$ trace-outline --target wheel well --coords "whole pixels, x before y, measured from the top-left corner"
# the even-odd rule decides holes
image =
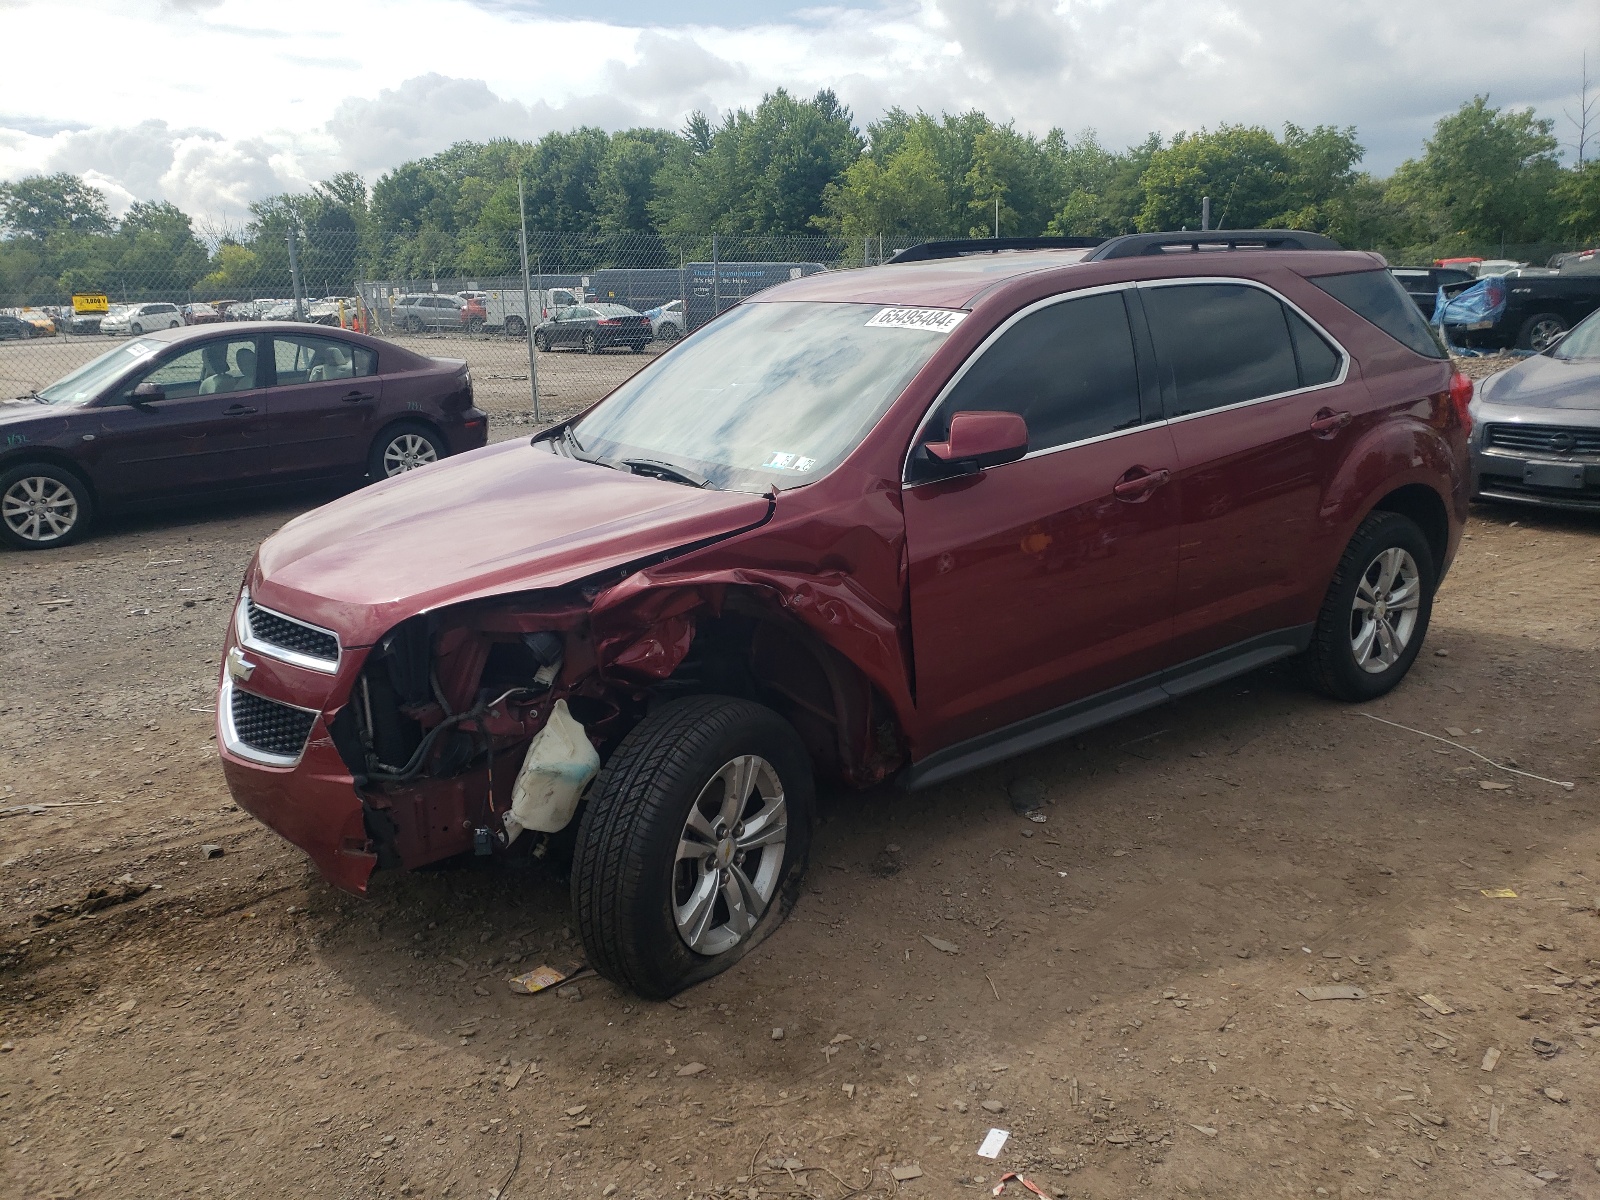
[[[379,446],[384,439],[392,435],[394,431],[403,426],[412,425],[423,427],[438,438],[448,452],[449,443],[442,429],[435,421],[421,414],[410,414],[393,419],[386,424],[375,434],[369,448],[369,454]]]
[[[1436,491],[1424,484],[1410,484],[1395,490],[1382,498],[1374,507],[1374,511],[1390,511],[1406,516],[1415,522],[1423,532],[1434,558],[1435,570],[1441,570],[1448,549],[1449,533],[1448,513],[1443,500]]]
[[[0,457],[0,474],[6,473],[19,466],[35,463],[47,464],[69,472],[85,485],[96,508],[100,506],[100,498],[92,480],[79,465],[66,455],[48,448],[30,447],[6,457]]]
[[[697,693],[731,694],[751,699],[775,709],[796,728],[820,774],[852,786],[869,786],[882,780],[903,761],[903,738],[886,703],[855,665],[804,627],[758,602],[729,594],[719,615],[699,614],[689,653],[658,690],[662,699]]]

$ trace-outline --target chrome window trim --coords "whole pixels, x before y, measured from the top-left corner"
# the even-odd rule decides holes
[[[1340,357],[1339,371],[1333,379],[1324,383],[1272,394],[1176,417],[1166,417],[1127,428],[1029,452],[1016,461],[1026,461],[1147,430],[1181,423],[1204,416],[1340,386],[1348,380],[1352,357],[1342,343],[1300,306],[1271,287],[1253,279],[1197,276],[1161,280],[1127,281],[1081,289],[1044,298],[1016,312],[993,331],[971,354],[928,406],[906,451],[902,466],[902,488],[921,487],[941,480],[909,481],[910,460],[935,412],[970,368],[1010,327],[1023,318],[1046,307],[1079,298],[1133,289],[1208,284],[1231,284],[1255,287],[1274,297],[1293,311],[1334,348]]]
[[[340,658],[326,659],[306,654],[265,641],[255,636],[249,618],[249,611],[252,601],[247,589],[243,589],[236,609],[235,618],[235,634],[240,645],[263,656],[328,675],[337,674]],[[336,632],[274,610],[255,602],[255,607],[268,614],[290,623],[332,637],[342,657],[342,644]]]
[[[232,701],[236,686],[231,677],[224,674],[218,700],[219,725],[225,748],[235,756],[257,764],[282,768],[292,768],[299,765],[304,755],[305,746],[309,744],[309,735],[296,756],[285,756],[262,751],[241,741],[233,722]],[[267,701],[320,717],[320,710],[305,708],[256,693],[246,693]]]

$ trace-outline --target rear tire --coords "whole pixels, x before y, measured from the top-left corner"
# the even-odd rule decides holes
[[[506,335],[510,337],[523,337],[526,333],[526,325],[522,318],[511,316],[506,319],[504,327]]]
[[[1520,328],[1515,343],[1517,349],[1541,352],[1553,344],[1557,338],[1568,330],[1568,325],[1559,315],[1551,313],[1540,313],[1529,317]]]
[[[144,333],[144,329],[142,325],[138,323],[134,323],[130,325],[130,334],[137,335],[141,335]]]
[[[93,519],[94,507],[92,494],[84,480],[70,470],[47,463],[20,464],[0,474],[0,540],[19,550],[52,549],[70,544],[83,536]]]
[[[1388,692],[1405,676],[1420,651],[1429,624],[1437,574],[1431,548],[1418,525],[1402,514],[1381,511],[1372,513],[1355,532],[1330,582],[1305,661],[1310,682],[1319,690],[1336,699],[1355,702],[1371,700]]]
[[[368,475],[374,481],[392,478],[439,460],[447,455],[448,449],[440,435],[433,429],[419,422],[401,422],[387,428],[381,432],[369,451],[368,464]]]
[[[572,877],[573,904],[589,963],[608,979],[649,999],[663,999],[729,968],[777,927],[793,903],[808,860],[813,808],[811,765],[796,730],[770,709],[743,699],[706,695],[677,700],[653,712],[621,741],[595,783],[580,820]]]
[[[654,340],[670,345],[681,339],[683,333],[675,323],[664,323],[654,336]]]
[[[474,317],[469,319],[466,325],[466,330],[469,335],[477,335],[482,333],[484,327],[484,323],[483,319]]]
[[[599,353],[599,344],[596,335],[592,333],[586,333],[583,339],[583,348],[586,354],[595,355]]]

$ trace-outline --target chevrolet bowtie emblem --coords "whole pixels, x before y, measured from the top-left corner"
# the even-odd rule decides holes
[[[255,669],[255,664],[246,659],[242,650],[236,647],[229,651],[226,664],[228,675],[238,682],[247,682],[251,677]]]

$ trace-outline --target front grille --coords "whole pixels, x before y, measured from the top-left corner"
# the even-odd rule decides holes
[[[231,698],[231,715],[234,736],[240,744],[262,754],[287,759],[299,758],[316,718],[316,714],[233,688]]]
[[[334,634],[263,609],[252,600],[248,602],[247,617],[252,638],[262,643],[336,665],[339,658],[339,642]]]
[[[1567,427],[1517,424],[1490,424],[1486,432],[1486,442],[1490,447],[1520,452],[1556,454],[1584,458],[1600,458],[1600,428]]]

